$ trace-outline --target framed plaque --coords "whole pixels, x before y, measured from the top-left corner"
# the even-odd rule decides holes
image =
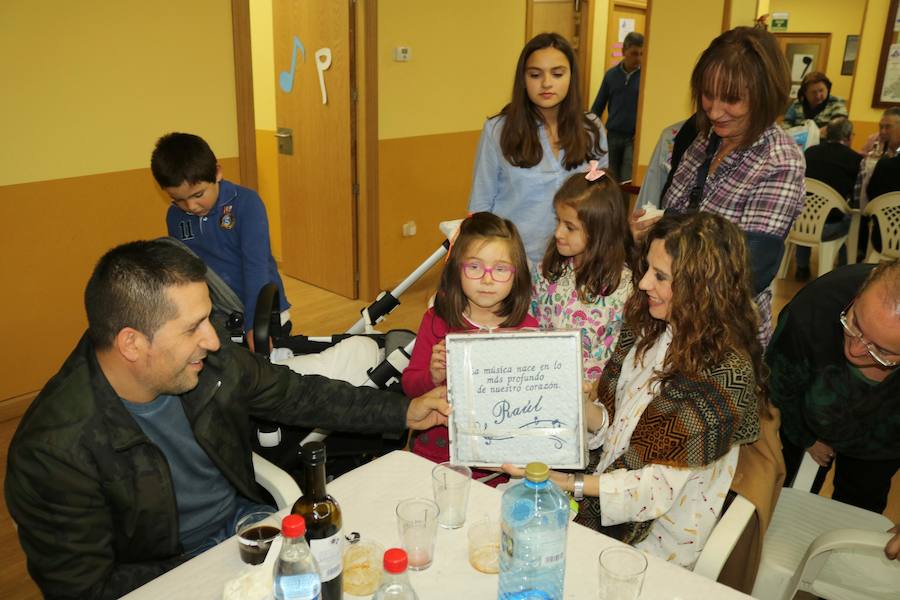
[[[450,334],[446,337],[448,397],[453,407],[449,420],[451,462],[472,466],[498,466],[504,463],[522,465],[534,461],[543,462],[556,469],[584,469],[587,459],[582,398],[582,364],[581,335],[579,331],[560,331],[546,332],[520,330],[506,332]]]

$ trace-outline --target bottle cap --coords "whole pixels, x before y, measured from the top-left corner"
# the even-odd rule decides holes
[[[406,571],[408,564],[408,557],[406,551],[401,548],[391,548],[384,552],[383,564],[385,571],[394,574],[398,574]]]
[[[324,443],[318,441],[303,443],[300,453],[303,463],[307,465],[315,465],[324,463],[326,460],[326,451]]]
[[[287,538],[294,538],[304,536],[306,531],[306,526],[304,516],[292,514],[284,517],[282,521],[282,535]]]
[[[537,483],[545,481],[549,478],[549,469],[546,464],[539,462],[532,462],[527,464],[525,471],[525,475],[528,480]]]

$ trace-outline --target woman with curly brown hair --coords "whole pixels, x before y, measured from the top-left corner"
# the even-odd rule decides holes
[[[592,451],[587,475],[551,472],[551,478],[564,489],[584,498],[576,520],[657,556],[689,568],[695,563],[720,513],[737,464],[740,445],[754,442],[759,435],[760,413],[766,405],[761,347],[756,335],[758,319],[752,299],[746,245],[740,229],[725,218],[707,213],[665,216],[650,231],[644,241],[644,259],[634,276],[640,290],[626,304],[624,326],[616,349],[597,386],[598,401],[585,407]],[[506,471],[515,474],[518,470],[506,466]]]

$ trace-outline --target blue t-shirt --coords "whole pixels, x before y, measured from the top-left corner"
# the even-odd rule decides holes
[[[219,531],[235,512],[237,494],[235,489],[198,444],[185,413],[179,396],[161,395],[151,402],[144,404],[122,401],[144,433],[163,453],[168,463],[175,492],[179,519],[179,537],[184,549],[188,553]]]

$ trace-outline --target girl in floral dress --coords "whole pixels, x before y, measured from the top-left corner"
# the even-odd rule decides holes
[[[542,329],[582,329],[583,363],[586,382],[594,382],[599,379],[605,364],[612,354],[622,325],[623,306],[633,292],[632,271],[635,250],[628,224],[627,204],[617,183],[592,160],[590,172],[572,175],[556,193],[553,202],[557,225],[542,261],[534,271],[531,310]]]

